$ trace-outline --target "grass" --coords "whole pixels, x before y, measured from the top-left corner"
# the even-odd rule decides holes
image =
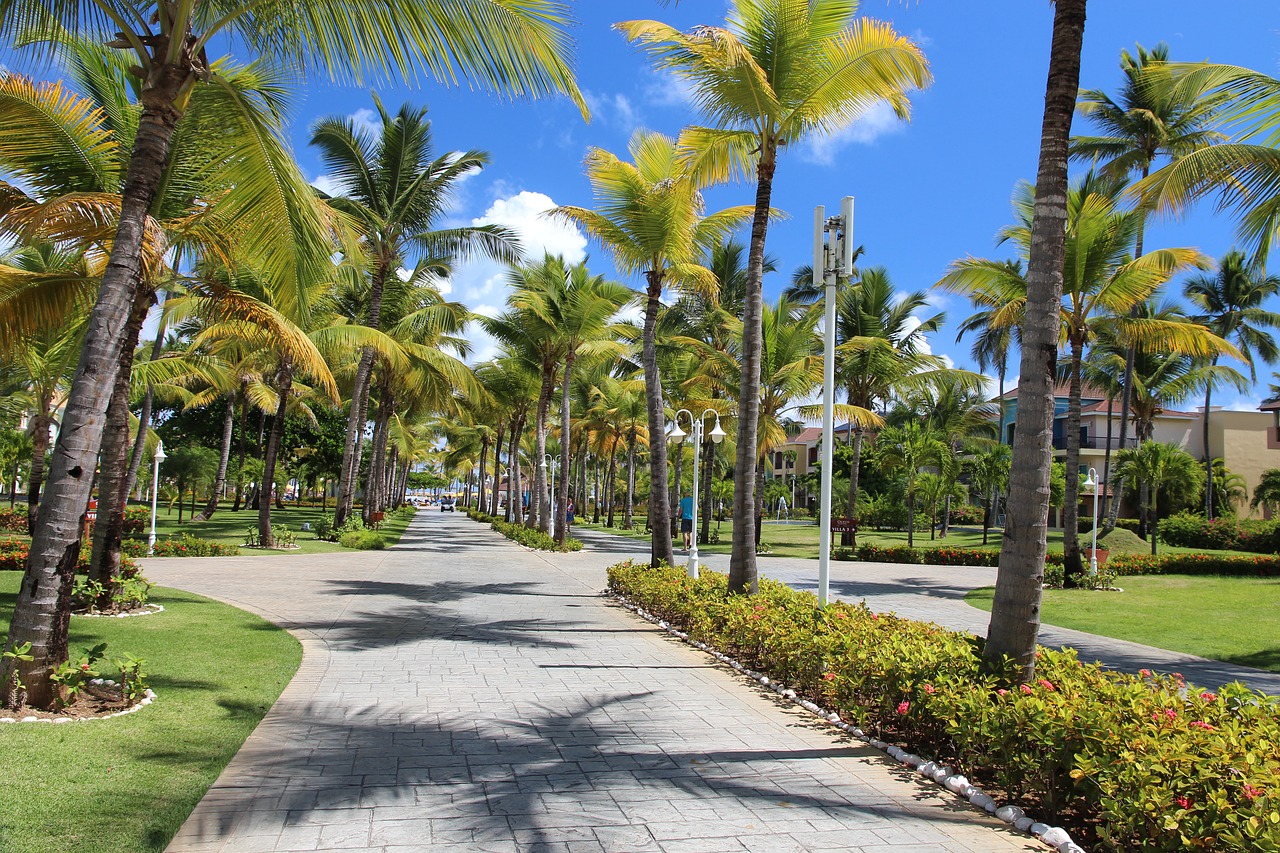
[[[103,640],[109,644],[108,657],[128,652],[143,658],[158,700],[137,713],[115,719],[57,725],[19,724],[0,728],[4,761],[0,763],[0,788],[8,793],[0,800],[0,850],[19,853],[158,851],[164,847],[294,674],[301,658],[300,645],[289,634],[252,614],[182,591],[157,587],[151,597],[167,609],[156,616],[127,619],[71,619],[71,654]],[[0,573],[0,626],[8,626],[21,573]]]
[[[1280,672],[1280,579],[1269,579],[1163,575],[1120,578],[1124,593],[1108,593],[1079,590],[1045,590],[1042,606],[1042,621],[1049,624],[1274,672]],[[972,605],[990,612],[993,587],[971,591],[965,600]]]
[[[158,538],[177,537],[184,533],[224,544],[241,545],[245,540],[245,534],[250,528],[257,529],[257,511],[244,509],[233,513],[228,505],[220,509],[209,521],[193,522],[186,515],[182,524],[178,525],[176,509],[171,515],[161,511],[157,514],[157,534]],[[326,517],[332,517],[333,508],[286,506],[284,510],[273,508],[271,517],[273,525],[283,525],[295,533],[298,549],[284,552],[250,548],[241,548],[241,555],[317,554],[349,551],[336,543],[318,539],[311,532],[300,532],[303,522],[309,522],[313,528]],[[389,547],[398,541],[413,516],[407,514],[387,517],[380,530]]]

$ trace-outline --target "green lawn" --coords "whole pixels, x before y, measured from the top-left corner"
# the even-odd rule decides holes
[[[1280,579],[1201,577],[1166,575],[1120,578],[1123,593],[1070,590],[1045,590],[1041,620],[1045,623],[1280,673]],[[973,606],[990,611],[993,588],[973,590],[965,599]]]
[[[125,619],[71,619],[71,654],[97,642],[109,642],[108,657],[128,652],[145,659],[157,702],[131,715],[107,720],[59,725],[14,723],[0,728],[0,788],[8,793],[0,799],[0,849],[8,853],[161,851],[291,678],[301,659],[300,645],[287,633],[251,614],[201,597],[158,587],[152,597],[167,609],[156,616]],[[7,628],[21,574],[0,572],[0,631]]]
[[[257,531],[257,511],[245,509],[233,513],[227,504],[207,522],[191,522],[184,513],[184,524],[178,525],[176,508],[171,515],[162,508],[157,515],[157,537],[162,538],[167,536],[176,537],[184,533],[225,544],[241,545],[249,528]],[[272,525],[284,525],[294,532],[299,549],[286,552],[292,554],[309,554],[348,551],[336,543],[317,539],[313,533],[300,531],[303,522],[309,522],[313,529],[321,519],[332,516],[333,508],[287,506],[284,510],[272,509]],[[390,547],[398,541],[413,516],[406,514],[387,518],[380,530]],[[245,548],[240,551],[241,555],[273,554],[277,556],[282,552]]]

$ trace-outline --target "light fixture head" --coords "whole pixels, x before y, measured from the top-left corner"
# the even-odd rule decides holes
[[[669,440],[673,441],[678,444],[682,443],[687,434],[682,430],[680,428],[678,422],[673,424],[673,428],[668,436]]]
[[[1085,488],[1092,489],[1096,488],[1097,483],[1094,479],[1093,471],[1091,470],[1083,485]]]
[[[163,442],[158,440],[157,443],[157,448],[154,457],[156,461],[163,461],[168,458],[164,450]]]
[[[717,417],[715,425],[709,435],[714,444],[718,444],[722,442],[726,436],[725,432],[721,427],[718,415]]]

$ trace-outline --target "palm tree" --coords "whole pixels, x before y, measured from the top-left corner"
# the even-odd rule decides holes
[[[1008,515],[984,656],[984,668],[1024,683],[1034,677],[1035,651],[1046,548],[1053,409],[1053,371],[1060,329],[1058,309],[1063,289],[1063,264],[1067,219],[1067,156],[1072,114],[1078,89],[1086,0],[1056,0],[1027,274],[1028,304],[1021,328],[1021,362]]]
[[[995,518],[997,495],[1009,485],[1011,451],[1009,446],[1001,443],[976,450],[970,457],[968,462],[971,479],[975,489],[986,498],[983,525],[983,546],[988,544],[988,532]]]
[[[1193,316],[1192,320],[1205,326],[1218,336],[1235,344],[1249,370],[1251,380],[1256,381],[1255,357],[1272,366],[1280,359],[1280,352],[1270,331],[1280,328],[1280,314],[1263,308],[1264,302],[1280,292],[1280,276],[1267,274],[1263,268],[1247,265],[1243,252],[1233,251],[1221,258],[1216,275],[1198,275],[1184,283],[1184,295],[1200,313]],[[1211,380],[1204,385],[1205,398],[1202,425],[1206,475],[1205,518],[1214,519],[1214,473],[1209,443],[1210,433],[1211,397],[1214,384]],[[1210,363],[1216,366],[1217,358],[1214,354]]]
[[[663,288],[671,285],[705,292],[714,288],[714,275],[698,261],[751,214],[751,208],[735,207],[705,216],[701,191],[707,183],[683,161],[675,140],[658,133],[638,129],[629,142],[629,152],[634,162],[626,162],[607,151],[593,147],[588,153],[585,168],[595,196],[596,210],[566,206],[552,212],[582,225],[608,249],[621,273],[643,273],[645,282],[642,356],[649,435],[666,435],[661,377],[656,353],[656,332]],[[651,562],[674,564],[671,536],[658,521],[671,516],[665,443],[652,443],[649,455],[650,484]]]
[[[745,296],[734,504],[734,522],[729,588],[738,592],[756,588],[755,469],[759,415],[763,260],[779,148],[845,125],[875,104],[888,103],[900,118],[908,116],[907,91],[930,83],[928,66],[918,47],[883,23],[863,19],[851,21],[857,5],[849,0],[732,0],[727,26],[698,26],[686,34],[657,21],[631,21],[616,25],[630,40],[640,42],[661,65],[691,82],[694,99],[715,123],[715,128],[689,128],[681,135],[699,172],[718,179],[737,171],[753,176],[756,183]]]
[[[885,427],[876,438],[875,448],[880,467],[888,474],[903,477],[907,499],[908,519],[908,547],[914,547],[914,528],[916,499],[921,471],[925,466],[939,466],[944,457],[950,455],[950,449],[939,433],[928,425],[912,420],[901,425]]]
[[[143,93],[143,107],[132,145],[111,252],[90,320],[66,407],[47,492],[29,554],[27,592],[19,597],[6,647],[32,643],[32,661],[4,661],[0,675],[7,684],[15,668],[29,688],[30,702],[44,707],[53,700],[52,668],[66,659],[64,622],[59,630],[57,566],[75,555],[81,509],[87,502],[102,435],[102,422],[116,377],[102,366],[115,365],[126,346],[127,318],[136,299],[148,214],[165,178],[178,124],[196,90],[218,88],[220,66],[207,60],[206,49],[212,39],[256,47],[261,67],[300,72],[315,66],[360,78],[365,70],[428,74],[450,81],[459,69],[474,81],[517,95],[566,91],[581,103],[567,60],[568,43],[563,37],[558,12],[507,0],[463,0],[445,5],[427,0],[407,0],[402,14],[382,14],[338,0],[305,0],[301,2],[232,2],[211,13],[194,3],[169,7],[145,3],[120,16],[86,0],[0,0],[0,35],[12,42],[19,36],[46,44],[65,31],[86,39],[101,39],[130,55],[120,66]],[[306,247],[312,251],[284,258],[272,228],[254,226],[262,212],[252,208],[280,174],[269,170],[245,170],[234,161],[220,162],[236,192],[226,197],[228,213],[241,204],[239,221],[256,255],[276,261],[264,268],[267,275],[306,281],[322,275],[333,249],[322,241]],[[226,139],[253,144],[257,137],[236,135],[234,119],[221,128]]]
[[[1262,473],[1249,504],[1251,509],[1255,510],[1261,506],[1269,512],[1274,512],[1277,506],[1280,506],[1280,469],[1267,469]]]
[[[431,127],[424,109],[405,105],[392,117],[375,94],[374,102],[381,120],[381,132],[377,137],[357,127],[351,118],[326,118],[315,124],[311,141],[320,151],[322,161],[342,186],[342,194],[328,202],[357,225],[369,263],[368,289],[361,300],[366,313],[359,319],[372,329],[384,328],[383,308],[384,294],[413,247],[433,259],[483,254],[504,263],[516,262],[520,252],[514,236],[501,226],[487,225],[436,230],[459,181],[487,165],[488,155],[480,151],[450,152],[436,157],[432,144]],[[334,520],[340,526],[352,510],[375,354],[372,348],[365,349],[356,368]]]
[[[1136,448],[1125,448],[1118,453],[1118,471],[1126,481],[1143,485],[1150,496],[1149,505],[1144,503],[1143,512],[1149,520],[1149,535],[1152,556],[1157,555],[1158,525],[1158,495],[1162,489],[1173,491],[1192,492],[1202,480],[1201,473],[1195,460],[1185,451],[1176,445],[1150,441],[1145,441]]]

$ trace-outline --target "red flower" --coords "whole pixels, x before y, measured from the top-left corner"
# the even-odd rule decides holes
[[[1149,678],[1152,674],[1149,669],[1139,669],[1139,675],[1144,678]]]
[[[1212,692],[1207,691],[1200,693],[1200,698],[1205,701],[1209,702],[1216,701],[1217,695]]]
[[[1175,801],[1181,808],[1186,809],[1191,808],[1192,802],[1188,797],[1184,796],[1178,796]]]
[[[1216,727],[1206,722],[1197,720],[1190,723],[1191,726],[1201,728],[1208,731],[1214,731]]]
[[[897,713],[900,715],[904,715],[908,713],[910,706],[909,702],[904,700],[897,707]]]
[[[829,682],[835,680],[837,676],[835,672],[827,672],[822,676],[824,680]]]
[[[90,669],[90,665],[87,663],[83,663],[85,664],[81,664],[81,670],[86,672]]]
[[[1022,684],[1020,687],[1023,693],[1027,694],[1031,694],[1033,692],[1031,688],[1026,684]]]
[[[1008,690],[1001,688],[997,690],[997,694],[1001,696],[1007,695],[1008,694]]]
[[[1054,691],[1055,689],[1054,685],[1046,679],[1039,679],[1038,684],[1044,688],[1049,691]]]
[[[925,684],[923,688],[925,693],[931,695],[936,692],[934,687],[929,684]]]
[[[1264,791],[1255,787],[1248,783],[1244,783],[1242,790],[1245,797],[1250,801],[1263,794]]]

